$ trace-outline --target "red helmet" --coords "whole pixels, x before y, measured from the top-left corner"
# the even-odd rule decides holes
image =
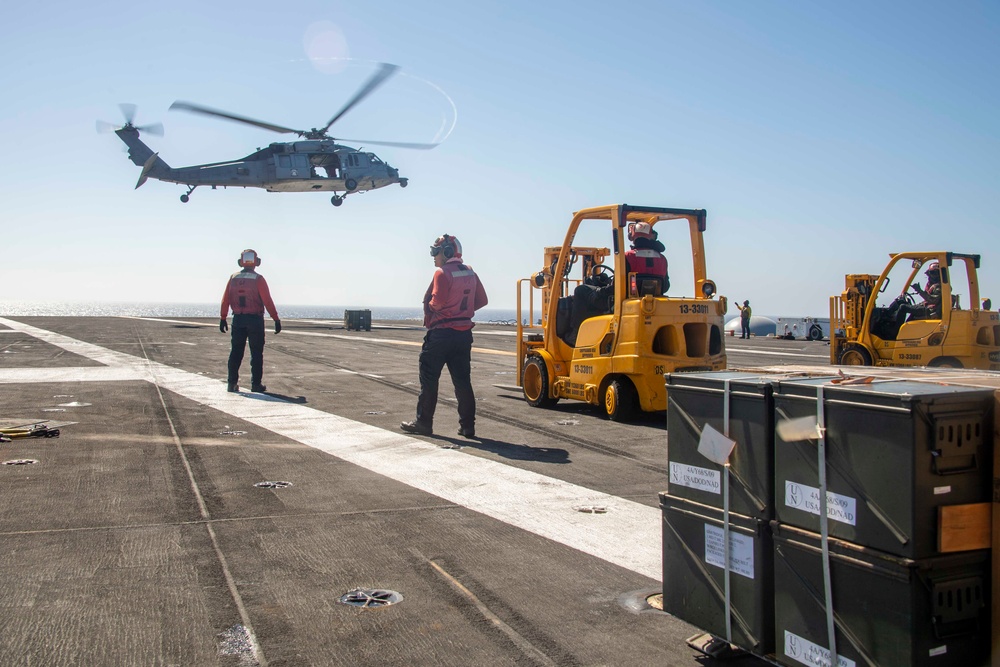
[[[438,237],[430,248],[430,255],[435,258],[439,253],[443,253],[445,258],[449,259],[462,256],[462,248],[461,244],[457,238],[448,234],[444,234]]]
[[[246,249],[241,252],[240,258],[238,260],[238,265],[245,268],[248,268],[260,266],[261,260],[254,249]]]
[[[942,280],[942,275],[938,261],[932,261],[925,272],[928,280],[928,284],[939,284]]]

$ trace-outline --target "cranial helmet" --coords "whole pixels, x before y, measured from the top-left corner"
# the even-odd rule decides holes
[[[430,248],[430,255],[435,258],[439,253],[443,254],[446,259],[450,259],[454,257],[461,257],[462,253],[462,248],[461,244],[457,238],[448,234],[444,234],[438,237]]]
[[[238,260],[238,265],[245,268],[257,267],[261,265],[261,260],[254,249],[246,249],[241,252],[240,258]]]
[[[649,223],[641,222],[637,223],[631,223],[628,227],[628,237],[631,242],[638,238],[645,238],[651,240],[656,240],[657,235]]]
[[[931,282],[940,282],[941,278],[940,266],[938,261],[932,261],[925,273]]]
[[[749,305],[749,301],[747,300],[746,299],[743,303],[744,306],[748,306]]]

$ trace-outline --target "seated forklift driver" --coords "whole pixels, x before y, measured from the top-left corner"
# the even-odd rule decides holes
[[[629,274],[636,274],[635,289],[629,286],[629,296],[641,296],[648,294],[660,296],[669,290],[668,263],[662,252],[666,249],[657,239],[657,233],[649,223],[630,223],[628,227],[628,237],[633,247],[626,252],[626,262]]]
[[[873,312],[870,330],[875,335],[884,340],[897,340],[901,327],[908,322],[941,318],[941,274],[939,263],[935,261],[931,263],[925,274],[929,278],[925,289],[915,283],[910,286],[925,300],[920,304],[913,303],[913,296],[907,291],[897,297],[886,308],[876,308]]]
[[[583,321],[589,318],[613,312],[614,285],[613,270],[603,265],[593,267],[591,275],[586,278],[583,283],[575,288],[570,301],[564,302],[560,298],[560,305],[564,307],[557,315],[557,334],[560,328],[558,320],[559,316],[566,317],[564,303],[569,306],[568,323],[560,337],[568,344],[575,347],[578,333]]]
[[[928,281],[926,287],[922,288],[918,283],[911,284],[911,288],[919,294],[924,300],[924,304],[915,304],[905,303],[901,304],[899,309],[901,313],[910,315],[908,322],[920,319],[940,319],[942,314],[941,270],[938,261],[931,263],[925,274]]]

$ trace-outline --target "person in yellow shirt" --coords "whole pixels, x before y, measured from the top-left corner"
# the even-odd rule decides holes
[[[741,336],[742,339],[750,339],[750,322],[752,311],[748,300],[745,300],[741,307],[737,301],[735,304],[740,313],[742,331]]]

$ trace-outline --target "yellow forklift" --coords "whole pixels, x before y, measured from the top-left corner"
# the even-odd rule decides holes
[[[649,412],[666,410],[665,373],[718,370],[727,368],[723,326],[727,303],[725,297],[716,297],[716,284],[706,277],[703,233],[707,227],[705,210],[632,206],[620,204],[582,210],[574,214],[561,247],[545,247],[543,270],[518,281],[517,305],[518,315],[517,340],[518,383],[529,406],[550,407],[565,397],[602,407],[611,420],[627,421],[639,410]],[[695,296],[668,296],[669,277],[630,272],[626,257],[628,240],[638,224],[646,229],[679,224],[688,227]],[[574,245],[579,236],[609,240],[611,247]],[[674,244],[666,251],[676,257]]]
[[[922,366],[1000,370],[1000,314],[990,310],[989,300],[980,301],[977,276],[981,256],[939,251],[891,254],[889,263],[881,275],[855,274],[847,275],[845,292],[830,299],[831,363],[843,365]],[[894,297],[887,290],[893,278],[902,281],[901,291]],[[922,288],[920,281],[926,275],[927,285]],[[970,300],[963,305],[963,296]]]

